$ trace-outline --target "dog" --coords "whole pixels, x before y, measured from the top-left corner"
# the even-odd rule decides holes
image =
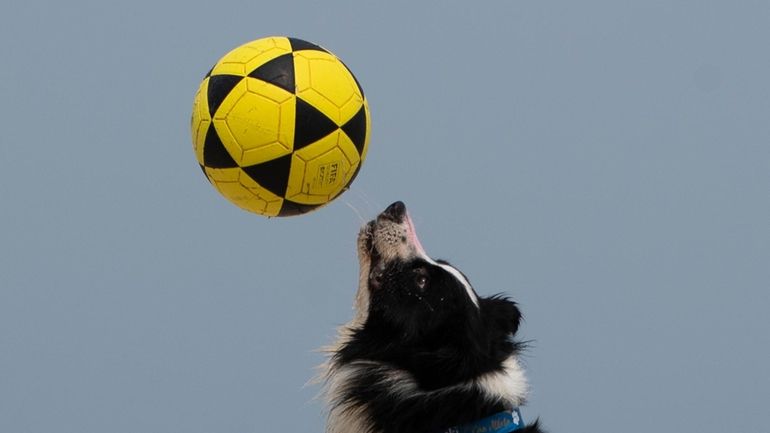
[[[360,264],[359,285],[354,304],[355,317],[340,329],[336,343],[327,349],[329,355],[323,371],[326,401],[329,407],[326,433],[425,433],[506,432],[542,433],[538,420],[528,425],[523,422],[520,409],[526,399],[528,385],[518,357],[524,345],[514,340],[521,317],[517,303],[504,296],[481,297],[477,294],[464,274],[446,261],[429,258],[422,246],[404,204],[399,200],[361,228],[356,242]]]

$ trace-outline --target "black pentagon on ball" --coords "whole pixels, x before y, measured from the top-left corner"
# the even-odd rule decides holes
[[[281,157],[248,167],[242,167],[243,171],[256,182],[264,188],[276,195],[282,197],[286,194],[291,166],[292,154],[288,154]]]
[[[287,53],[269,61],[261,65],[247,75],[250,77],[261,80],[293,93],[295,92],[295,75],[293,55],[291,53]]]
[[[238,166],[223,144],[218,134],[214,125],[210,124],[204,141],[203,156],[204,165],[213,168],[233,168]]]
[[[347,122],[341,128],[353,143],[358,151],[359,155],[363,154],[366,138],[367,130],[366,111],[365,106],[362,106],[358,112]]]
[[[289,37],[288,39],[290,43],[292,51],[311,50],[326,52],[328,53],[328,51],[321,47],[317,45],[307,41],[301,39]]]
[[[296,99],[296,107],[294,141],[293,149],[296,151],[328,135],[338,129],[339,127],[336,123],[315,107],[298,97]]]
[[[243,78],[242,76],[230,75],[225,74],[221,75],[213,75],[208,78],[207,98],[209,111],[210,116],[213,118],[216,111],[231,91]]]

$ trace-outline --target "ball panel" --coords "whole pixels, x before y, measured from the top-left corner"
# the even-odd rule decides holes
[[[363,148],[359,148],[359,145],[351,141],[351,144],[355,146],[359,156],[359,160],[349,178],[344,188],[336,195],[331,197],[329,201],[333,200],[348,188],[356,179],[366,158],[368,151],[371,126],[371,118],[369,114],[368,104],[366,99],[364,99],[365,129],[365,134],[363,142]]]
[[[255,182],[239,168],[221,169],[214,169],[206,167],[205,171],[211,182],[219,193],[235,204],[243,209],[260,214],[268,216],[276,216],[280,212],[283,199],[267,190],[263,188]]]
[[[362,105],[359,111],[345,124],[341,128],[352,142],[360,154],[363,154],[367,139],[368,128],[367,127],[367,113],[366,106]]]
[[[237,182],[240,175],[240,168],[216,168],[208,167],[204,166],[204,171],[207,176],[212,183],[221,182]]]
[[[243,77],[231,75],[217,75],[208,77],[207,98],[207,102],[210,116],[214,118],[221,104],[229,95],[232,91],[243,79]]]
[[[212,75],[228,74],[244,76],[254,70],[261,65],[281,55],[286,54],[291,52],[291,45],[286,37],[269,37],[249,42],[233,49],[220,59],[211,71]]]
[[[294,140],[293,149],[297,151],[307,146],[328,135],[338,129],[338,125],[326,115],[310,104],[300,98],[296,98],[296,119],[294,133]]]
[[[328,52],[324,48],[312,43],[301,39],[289,37],[288,39],[290,43],[291,47],[293,51],[310,50],[315,50],[324,52]]]
[[[297,95],[321,111],[340,126],[355,115],[363,103],[363,98],[353,77],[344,65],[334,56],[325,52],[307,50],[294,53],[296,91]]]
[[[338,194],[346,185],[358,161],[358,154],[355,148],[346,136],[339,130],[293,154],[291,172],[286,193],[286,198],[299,203],[308,204],[320,204],[328,202],[330,198]]]
[[[353,79],[356,85],[356,87],[361,95],[363,99],[366,99],[366,96],[362,87],[358,81],[356,77],[352,72],[342,60],[340,60],[340,63],[342,63],[348,71]]]
[[[340,134],[338,142],[338,147],[346,158],[351,170],[345,171],[343,178],[345,183],[349,183],[349,179],[352,172],[362,160],[358,151],[355,145],[346,134]]]
[[[366,158],[368,151],[371,133],[371,117],[370,110],[368,105],[368,101],[364,98],[364,104],[366,119],[366,134],[364,140],[364,144],[363,148],[360,152],[360,157],[362,164]]]
[[[362,166],[362,162],[359,162],[354,169],[346,186],[335,195],[330,198],[330,202],[331,201],[335,199],[340,195],[349,189],[350,185],[354,182],[360,172],[360,170]]]
[[[206,134],[208,130],[211,120],[207,106],[206,91],[208,83],[207,77],[201,84],[194,98],[191,120],[191,131],[194,153],[199,164],[203,164],[203,148]]]
[[[259,164],[247,167],[243,167],[244,172],[254,181],[261,186],[278,196],[284,197],[286,193],[288,184],[292,158],[291,154],[290,154]]]
[[[294,133],[295,97],[284,90],[258,80],[247,78],[238,84],[225,99],[213,119],[214,126],[225,147],[240,166],[249,166],[273,159],[291,153]]]
[[[238,167],[238,165],[233,159],[229,151],[225,148],[215,127],[210,125],[206,134],[203,152],[203,165],[214,168],[229,168]]]
[[[295,90],[295,81],[293,57],[291,53],[282,55],[263,64],[248,74],[249,77],[261,80],[279,87],[293,94]]]

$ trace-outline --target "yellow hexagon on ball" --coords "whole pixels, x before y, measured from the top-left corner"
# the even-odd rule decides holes
[[[289,216],[303,214],[327,204],[345,191],[357,175],[367,154],[371,123],[369,109],[363,90],[352,73],[341,60],[329,51],[317,45],[300,39],[287,37],[268,37],[249,42],[234,49],[217,62],[203,80],[194,98],[191,126],[194,152],[202,170],[215,189],[231,202],[244,209],[265,216]]]

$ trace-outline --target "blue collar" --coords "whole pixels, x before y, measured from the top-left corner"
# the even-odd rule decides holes
[[[508,411],[504,411],[470,423],[450,428],[440,433],[511,433],[524,427],[524,422],[518,407]]]

